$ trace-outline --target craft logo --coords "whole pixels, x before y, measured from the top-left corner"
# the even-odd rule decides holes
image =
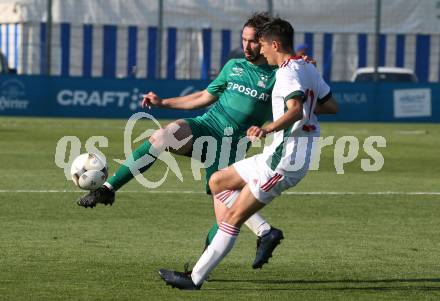
[[[69,106],[92,107],[94,106],[99,107],[115,106],[120,108],[128,105],[128,108],[132,111],[136,111],[139,107],[139,103],[142,96],[138,88],[134,88],[131,92],[125,91],[96,91],[76,90],[64,89],[58,92],[56,99],[59,104],[63,106]]]

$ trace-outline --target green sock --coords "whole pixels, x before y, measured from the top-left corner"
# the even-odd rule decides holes
[[[210,230],[209,231],[206,238],[205,245],[205,249],[210,245],[216,234],[218,229],[219,228],[217,223],[214,223]]]
[[[120,188],[128,182],[134,177],[130,170],[129,166],[134,167],[135,165],[134,161],[138,159],[147,154],[149,154],[150,158],[153,158],[153,161],[145,166],[139,169],[141,173],[145,172],[149,168],[150,168],[153,164],[157,158],[150,154],[151,143],[148,141],[146,141],[134,150],[132,154],[119,168],[112,177],[106,181],[111,184],[114,190],[118,190]]]

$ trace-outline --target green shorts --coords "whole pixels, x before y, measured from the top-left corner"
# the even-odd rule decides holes
[[[214,163],[207,167],[205,171],[206,189],[207,194],[211,194],[209,187],[209,180],[212,174],[220,169],[225,168],[230,165],[231,165],[237,161],[244,159],[246,152],[250,145],[250,144],[246,139],[242,139],[246,135],[241,131],[236,131],[232,126],[221,124],[205,113],[204,115],[193,118],[188,118],[184,119],[189,125],[191,129],[193,137],[193,147],[199,137],[212,137],[215,141],[215,156]],[[208,155],[208,142],[203,144],[201,160],[204,164]],[[233,131],[232,135],[225,135],[225,128],[227,128],[230,127]],[[226,139],[223,143],[223,137],[230,137],[230,139]],[[224,153],[220,156],[222,148]],[[210,158],[209,162],[212,162],[212,158]],[[212,155],[211,151],[209,155]]]

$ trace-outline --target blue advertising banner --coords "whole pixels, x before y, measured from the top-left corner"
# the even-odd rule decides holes
[[[377,84],[371,83],[331,83],[332,92],[336,100],[339,104],[339,111],[337,115],[327,116],[323,115],[319,116],[319,120],[327,121],[368,122],[440,122],[440,84],[427,84],[381,83]]]
[[[19,116],[89,117],[116,118],[126,118],[141,110],[139,105],[143,94],[149,91],[153,91],[163,98],[186,95],[205,88],[210,82],[198,80],[160,80],[81,78],[34,76],[6,76],[0,76],[0,115]],[[440,122],[440,84],[410,84],[338,83],[331,83],[332,93],[340,106],[340,112],[334,116],[320,116],[320,120],[331,121],[364,122]],[[203,114],[206,110],[195,110],[191,111],[162,109],[153,109],[148,112],[157,118],[167,118],[172,119],[190,117]]]
[[[154,91],[161,97],[165,98],[186,95],[205,88],[210,82],[195,80],[191,81],[153,80],[119,79],[95,79],[31,76],[0,76],[0,115],[39,116],[80,117],[127,118],[136,112],[141,110],[140,103],[143,94],[149,91]],[[167,118],[174,119],[195,116],[202,114],[207,110],[181,110],[153,109],[148,112],[158,118]]]

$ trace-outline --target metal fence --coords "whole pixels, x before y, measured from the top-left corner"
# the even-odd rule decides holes
[[[119,6],[100,21],[92,22],[72,8],[85,1],[46,0],[47,17],[37,20],[4,24],[0,25],[0,49],[7,57],[10,66],[17,68],[19,74],[45,74],[69,76],[122,78],[126,77],[166,79],[209,79],[216,75],[232,50],[240,48],[242,24],[251,13],[257,11],[268,11],[289,20],[295,27],[295,44],[307,43],[309,54],[318,61],[318,67],[328,81],[347,81],[358,67],[375,67],[382,66],[403,67],[415,70],[421,82],[440,82],[440,36],[435,21],[440,27],[440,18],[435,19],[440,13],[440,4],[435,1],[428,5],[422,1],[400,0],[364,0],[360,1],[336,0],[244,0],[218,1],[188,0],[184,1],[158,0],[138,0],[128,3],[118,2]],[[419,28],[424,20],[418,20],[419,16],[429,16],[434,15],[431,21],[433,30],[428,27]],[[99,1],[89,0],[93,4],[99,9]]]

